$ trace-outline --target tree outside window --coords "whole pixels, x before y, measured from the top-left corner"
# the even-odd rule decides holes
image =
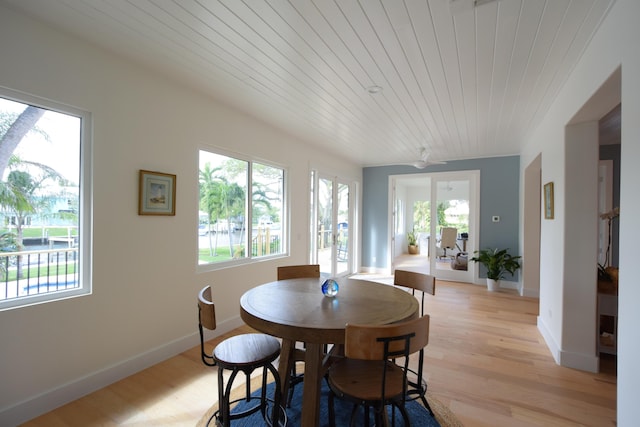
[[[70,296],[66,291],[87,293],[89,289],[89,279],[87,274],[85,283],[81,280],[79,254],[82,245],[80,167],[82,160],[80,154],[83,119],[89,114],[75,111],[76,115],[53,110],[58,106],[50,102],[42,102],[47,108],[16,100],[15,93],[4,89],[2,93],[11,95],[12,99],[0,98],[0,236],[0,309],[17,306],[28,303]]]
[[[284,192],[284,170],[281,168],[201,150],[199,172],[199,223],[198,232],[199,264],[220,264],[283,253],[284,249],[282,231]]]

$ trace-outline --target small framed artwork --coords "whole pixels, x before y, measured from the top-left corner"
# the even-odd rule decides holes
[[[544,201],[545,219],[554,219],[554,185],[552,181],[544,185]]]
[[[138,215],[166,215],[171,216],[175,215],[176,177],[176,175],[144,170],[139,170],[139,200]]]

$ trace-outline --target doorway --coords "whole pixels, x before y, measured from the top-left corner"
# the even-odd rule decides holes
[[[470,255],[477,247],[479,176],[479,171],[459,171],[455,172],[430,173],[390,176],[390,185],[391,228],[390,261],[393,270],[398,267],[417,269],[435,276],[439,279],[467,282],[474,282],[476,271],[474,263],[469,262]],[[418,254],[409,255],[407,235],[411,232],[415,232],[418,245]]]

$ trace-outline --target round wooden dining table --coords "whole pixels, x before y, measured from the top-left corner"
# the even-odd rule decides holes
[[[288,378],[294,363],[296,351],[295,342],[305,342],[304,363],[303,400],[301,426],[317,426],[319,422],[320,392],[322,378],[331,361],[332,354],[324,354],[325,344],[335,344],[334,349],[340,348],[344,341],[346,323],[379,325],[395,323],[411,319],[419,315],[419,306],[416,298],[408,292],[390,285],[361,280],[345,278],[337,279],[339,291],[335,297],[325,297],[320,288],[326,278],[299,278],[271,282],[252,288],[242,296],[240,302],[242,319],[248,325],[259,331],[282,338],[282,349],[278,371],[281,378],[283,396],[287,396],[289,384]]]

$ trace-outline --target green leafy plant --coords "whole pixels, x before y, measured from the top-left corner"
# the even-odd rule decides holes
[[[407,234],[408,244],[411,246],[416,246],[417,244],[417,236],[415,232],[416,231],[412,231],[408,233]]]
[[[513,275],[521,266],[519,260],[522,256],[514,256],[508,253],[508,249],[499,250],[497,248],[493,249],[486,249],[478,251],[474,251],[475,256],[470,259],[471,261],[478,262],[485,266],[487,269],[487,278],[494,280],[501,280],[507,272]]]

